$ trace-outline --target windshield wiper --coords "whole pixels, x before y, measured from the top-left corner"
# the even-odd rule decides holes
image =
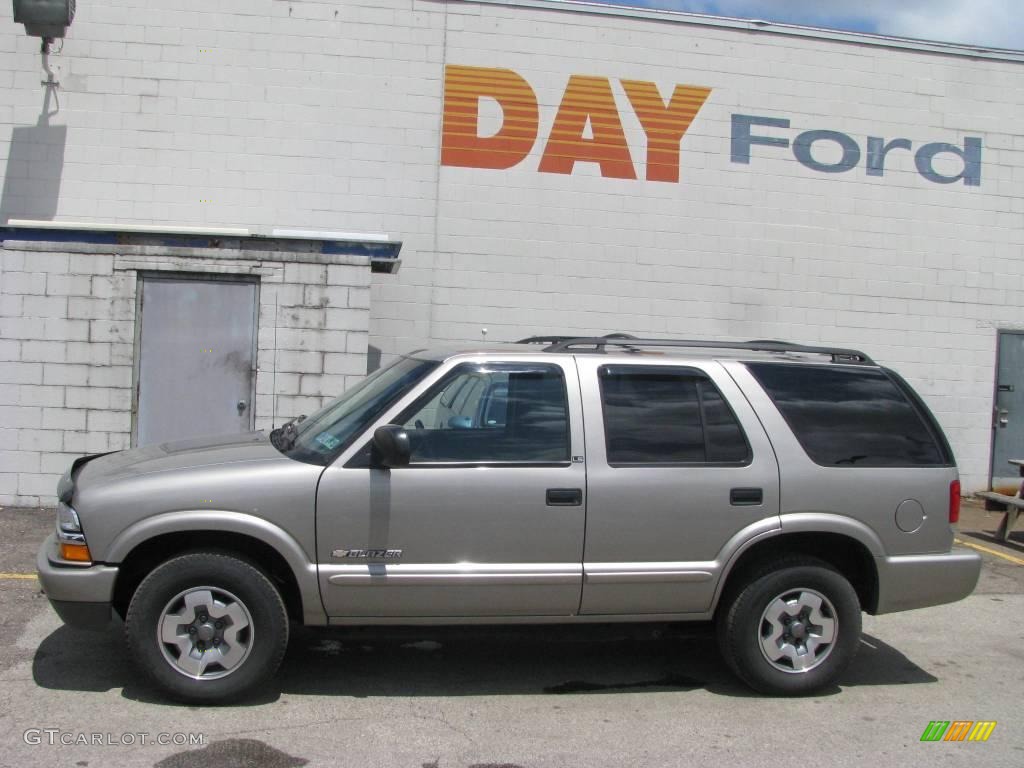
[[[307,415],[301,415],[290,420],[280,427],[271,431],[270,436],[270,440],[273,446],[281,452],[289,450],[293,447],[298,434],[296,425],[305,419]]]

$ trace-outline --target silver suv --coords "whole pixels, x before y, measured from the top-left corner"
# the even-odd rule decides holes
[[[170,695],[193,703],[234,699],[274,674],[287,648],[290,621],[314,625],[715,621],[723,655],[738,676],[758,692],[803,695],[835,681],[858,649],[862,611],[878,614],[956,601],[974,590],[981,562],[973,552],[951,551],[961,492],[953,455],[934,417],[905,381],[858,351],[769,342],[740,343],[637,339],[619,336],[598,338],[535,337],[522,343],[454,351],[417,351],[374,373],[321,410],[273,431],[169,443],[77,459],[58,485],[57,528],[38,552],[39,579],[58,614],[69,624],[100,628],[118,613],[134,659]]]

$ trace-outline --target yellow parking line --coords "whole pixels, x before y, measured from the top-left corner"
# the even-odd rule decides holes
[[[1015,557],[994,549],[977,544],[959,539],[954,539],[955,542],[964,546],[986,553],[996,556],[1018,565],[1024,565],[1024,559]]]
[[[36,574],[0,572],[0,580],[34,580],[37,578]]]

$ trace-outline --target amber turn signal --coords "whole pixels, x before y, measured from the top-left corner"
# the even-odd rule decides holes
[[[60,554],[61,558],[68,561],[83,562],[91,562],[91,554],[86,544],[72,543],[61,542],[60,545]]]

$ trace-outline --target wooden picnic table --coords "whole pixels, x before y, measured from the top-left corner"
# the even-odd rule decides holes
[[[1010,533],[1020,514],[1024,509],[1024,483],[1016,496],[1010,496],[989,491],[977,492],[973,495],[986,501],[986,508],[1004,512],[1004,517],[996,533],[996,538],[1003,542],[1008,542]],[[1007,463],[1020,467],[1022,476],[1024,476],[1024,459],[1010,459]]]

